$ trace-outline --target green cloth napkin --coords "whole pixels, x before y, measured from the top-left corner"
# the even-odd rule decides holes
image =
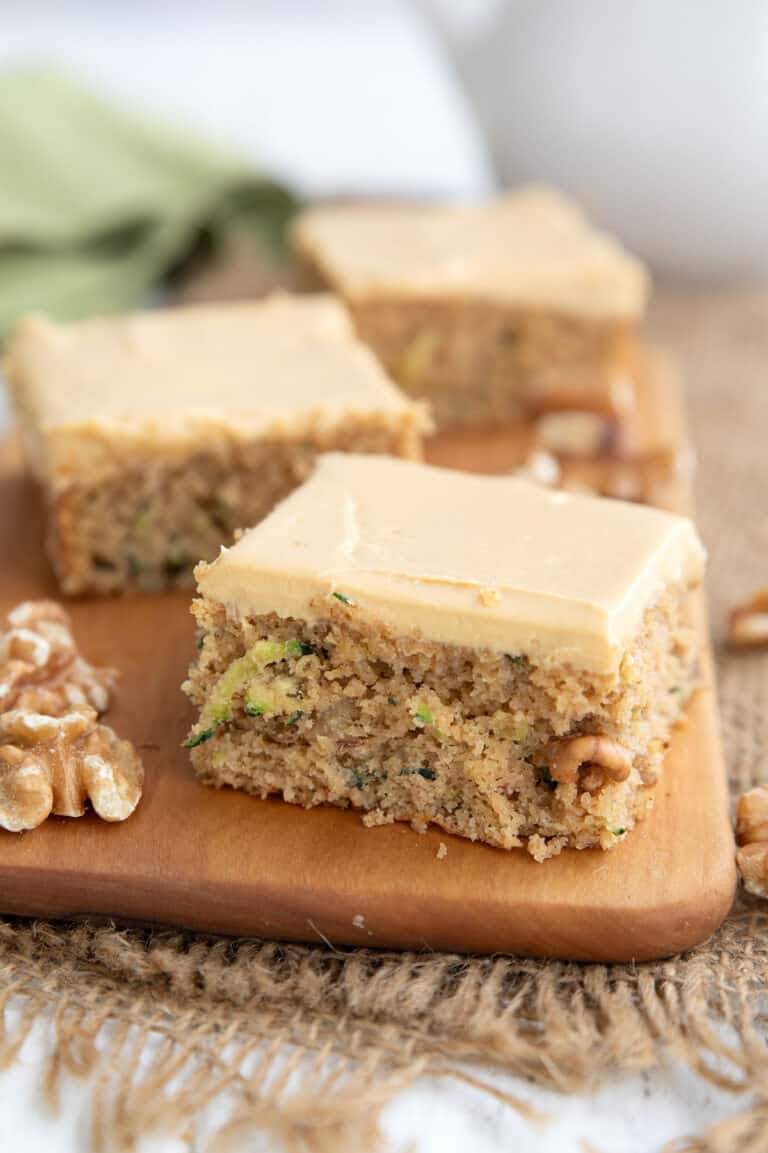
[[[239,158],[117,106],[55,71],[37,68],[18,68],[0,74],[0,340],[25,311],[43,311],[63,320],[126,307],[142,299],[187,257],[204,236],[214,244],[232,230],[253,229],[279,259],[287,221],[295,206],[289,191],[253,170]]]

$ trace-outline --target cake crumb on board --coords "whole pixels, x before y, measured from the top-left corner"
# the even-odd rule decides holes
[[[443,860],[447,857],[448,853],[448,849],[446,844],[442,840],[439,844],[438,849],[436,853],[436,858],[439,860]]]

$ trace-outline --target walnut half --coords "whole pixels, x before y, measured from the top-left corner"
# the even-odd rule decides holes
[[[143,766],[131,744],[118,738],[109,727],[97,723],[97,714],[92,708],[83,705],[57,717],[18,708],[0,715],[0,804],[0,826],[14,832],[36,827],[51,814],[75,817],[83,815],[88,799],[99,816],[108,821],[122,821],[132,814],[140,798],[143,780]]]
[[[738,868],[747,891],[757,896],[768,897],[768,786],[760,785],[743,794],[739,799],[737,810],[736,840],[739,846],[736,858]]]
[[[750,599],[732,608],[729,619],[728,641],[731,646],[739,648],[749,648],[768,647],[768,586],[759,589]]]
[[[79,655],[70,628],[69,617],[59,605],[51,601],[28,601],[19,605],[8,614],[8,629],[0,635],[0,708],[6,710],[17,706],[54,715],[60,714],[75,706],[86,705],[101,713],[107,709],[116,678],[113,670],[95,668]]]
[[[0,827],[13,832],[34,828],[52,814],[77,817],[83,814],[88,800],[102,819],[119,822],[132,814],[140,798],[143,780],[143,765],[130,743],[119,739],[110,727],[98,723],[98,715],[107,709],[116,676],[112,670],[94,668],[78,653],[65,611],[53,601],[28,601],[17,606],[8,616],[8,628],[0,636]]]
[[[559,456],[593,457],[614,451],[618,438],[618,431],[615,421],[599,413],[577,410],[559,410],[544,413],[536,422],[534,429],[534,440],[537,447]]]

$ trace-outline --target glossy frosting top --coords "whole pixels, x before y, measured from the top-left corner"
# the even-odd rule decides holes
[[[636,319],[642,314],[648,292],[645,268],[613,239],[593,228],[575,203],[547,188],[526,187],[485,203],[439,204],[387,204],[365,203],[311,207],[295,223],[293,236],[296,249],[318,268],[332,286],[352,300],[383,296],[414,298],[474,298],[532,307],[546,307],[570,313]]]
[[[332,425],[348,414],[397,414],[416,409],[389,380],[372,354],[354,335],[345,306],[330,295],[276,295],[264,301],[206,306],[98,317],[67,326],[33,315],[18,325],[8,348],[7,365],[17,407],[26,424],[39,432],[76,429],[170,440],[187,438],[217,430],[247,435],[284,432],[310,420],[314,426]]]

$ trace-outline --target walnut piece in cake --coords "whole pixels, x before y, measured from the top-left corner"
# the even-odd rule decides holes
[[[77,651],[66,612],[52,601],[23,602],[8,614],[9,627],[0,638],[0,827],[12,832],[33,829],[51,814],[76,817],[84,814],[87,800],[105,821],[122,821],[132,814],[141,797],[144,767],[130,742],[119,739],[110,727],[98,723],[98,714],[107,709],[115,680],[114,670],[93,668]]]
[[[420,832],[433,823],[449,832],[507,848],[523,845],[539,860],[570,846],[610,848],[619,843],[649,808],[671,730],[698,680],[697,641],[689,616],[689,592],[702,578],[704,555],[692,524],[684,518],[633,504],[557,492],[518,478],[466,474],[392,459],[334,454],[322,457],[311,479],[212,563],[196,569],[200,598],[193,604],[201,645],[184,689],[200,713],[187,741],[195,770],[209,785],[227,785],[309,806],[328,803],[361,809],[369,826],[403,819]]]
[[[6,369],[30,464],[46,495],[49,515],[49,548],[63,593],[102,593],[192,584],[192,566],[201,558],[212,559],[239,527],[253,525],[308,475],[318,452],[330,449],[419,457],[422,433],[430,427],[425,407],[402,396],[369,350],[355,336],[344,305],[329,296],[277,296],[263,301],[93,318],[70,326],[31,316],[21,322],[9,341]]]

